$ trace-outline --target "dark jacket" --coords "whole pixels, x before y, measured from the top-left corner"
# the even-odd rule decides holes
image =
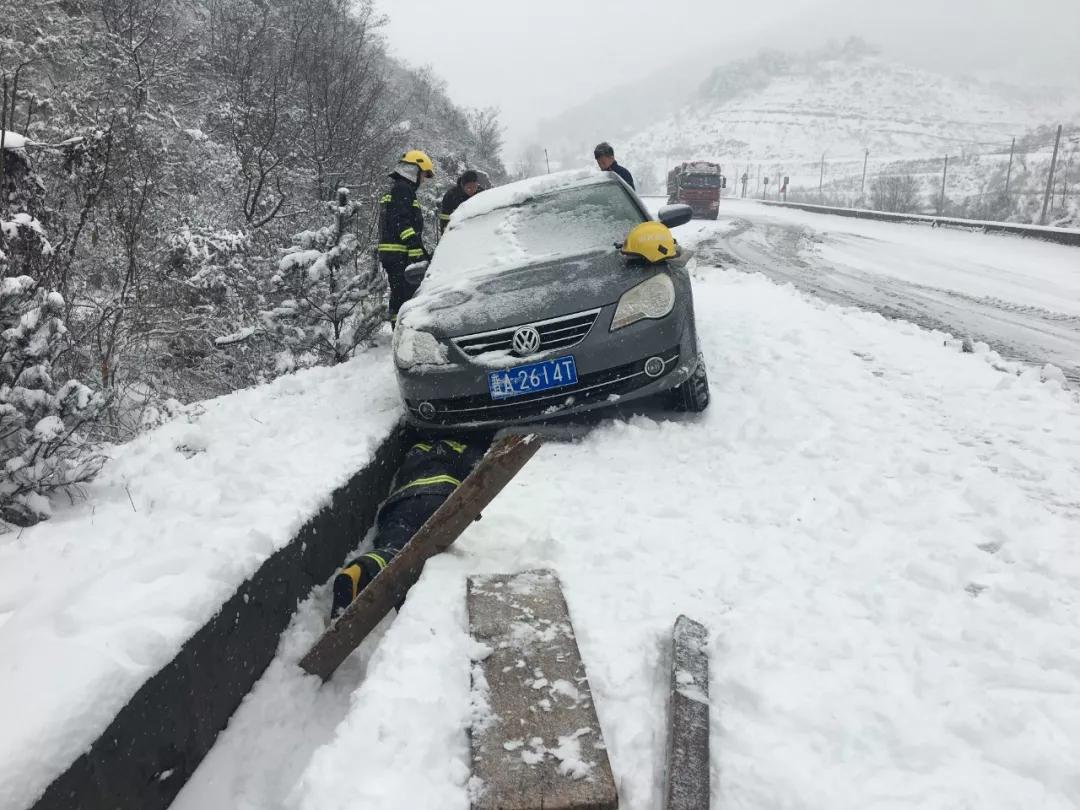
[[[419,261],[427,255],[422,239],[423,225],[423,217],[420,205],[416,198],[417,185],[395,174],[393,184],[389,193],[385,194],[380,201],[380,242],[378,248],[381,260],[389,260],[404,259],[409,262]]]
[[[482,445],[460,443],[449,438],[418,442],[407,452],[395,479],[393,491],[382,507],[384,511],[392,504],[403,499],[424,495],[438,495],[446,497],[456,489],[483,455],[486,448]]]
[[[440,207],[439,220],[440,234],[444,231],[448,224],[451,216],[462,203],[469,199],[460,182],[451,187],[444,196]]]
[[[607,171],[613,171],[629,185],[633,189],[635,189],[634,181],[630,172],[616,161],[611,166]]]

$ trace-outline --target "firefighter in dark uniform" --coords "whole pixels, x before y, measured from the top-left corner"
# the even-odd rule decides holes
[[[349,562],[334,580],[331,619],[336,618],[397,554],[427,520],[457,488],[483,456],[488,443],[481,438],[471,436],[468,444],[448,438],[424,440],[414,444],[406,454],[396,476],[392,493],[380,508],[376,521],[376,533],[372,550]]]
[[[444,196],[440,207],[439,220],[440,234],[445,230],[454,211],[464,202],[473,196],[480,190],[479,177],[477,172],[473,170],[467,170],[459,178],[457,182]]]
[[[395,323],[400,308],[416,291],[416,287],[405,278],[405,270],[408,265],[430,259],[422,240],[423,216],[416,194],[422,179],[434,177],[433,163],[426,153],[418,150],[412,150],[403,155],[390,176],[393,180],[391,190],[380,199],[380,240],[378,251],[381,265],[386,273],[390,291],[389,314],[391,322]]]

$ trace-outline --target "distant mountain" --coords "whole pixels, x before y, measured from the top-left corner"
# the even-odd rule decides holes
[[[1001,84],[940,75],[883,59],[861,40],[850,40],[843,45],[802,56],[770,51],[714,69],[687,103],[620,143],[624,162],[660,176],[668,166],[687,159],[712,159],[733,169],[749,165],[795,173],[808,163],[819,163],[824,152],[827,163],[854,162],[860,166],[866,149],[875,165],[895,161],[1007,149],[1012,136],[1022,136],[1037,127],[1080,119],[1080,92],[1070,98],[1059,92],[1016,88]]]

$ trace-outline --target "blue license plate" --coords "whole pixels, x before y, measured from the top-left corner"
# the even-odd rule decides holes
[[[564,356],[559,358],[488,373],[489,393],[494,400],[506,399],[550,389],[574,385],[578,382],[575,362],[573,356]]]

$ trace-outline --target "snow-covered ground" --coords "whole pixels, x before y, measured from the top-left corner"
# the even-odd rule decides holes
[[[752,201],[725,199],[719,222],[695,222],[679,230],[678,237],[698,247],[704,260],[751,272],[759,272],[835,302],[854,305],[988,343],[1005,357],[1039,364],[1054,363],[1080,383],[1080,249],[1000,234],[981,234],[952,229],[879,222],[761,205]]]
[[[271,554],[286,544],[327,502],[332,492],[363,467],[402,415],[385,334],[379,347],[337,369],[313,369],[203,404],[189,414],[117,450],[97,482],[86,488],[84,500],[63,509],[49,522],[0,539],[0,809],[23,810],[84,751],[149,677],[153,676]]]
[[[666,640],[681,611],[710,627],[713,803],[723,808],[954,808],[1066,810],[1080,805],[1080,620],[1080,499],[1080,404],[1052,372],[1004,373],[992,353],[965,354],[946,335],[817,299],[761,276],[703,267],[696,272],[699,326],[712,380],[713,405],[702,417],[641,417],[605,423],[577,443],[549,443],[449,552],[430,561],[399,616],[387,620],[325,687],[294,664],[321,629],[329,594],[319,588],[298,612],[275,661],[176,802],[173,810],[467,809],[470,640],[466,631],[465,584],[468,574],[553,567],[562,578],[625,809],[660,807],[667,679]]]

